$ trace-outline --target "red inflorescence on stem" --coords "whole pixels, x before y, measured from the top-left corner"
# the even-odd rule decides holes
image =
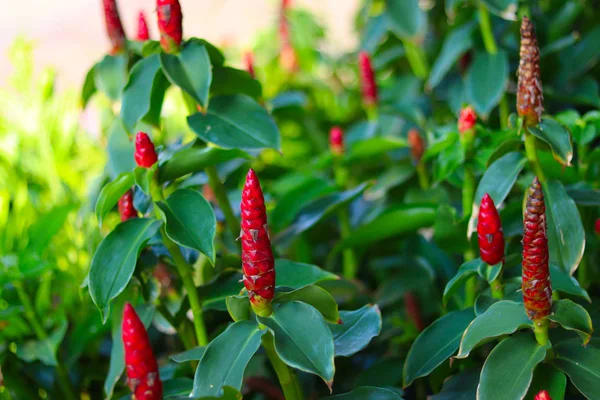
[[[157,10],[158,26],[160,34],[160,39],[161,45],[164,51],[170,53],[176,52],[179,50],[182,40],[182,12],[179,0],[157,0]]]
[[[378,91],[373,68],[372,67],[370,56],[367,52],[361,51],[359,54],[359,69],[363,103],[366,107],[370,107],[376,105],[378,100]]]
[[[329,135],[329,143],[331,152],[336,155],[340,155],[344,153],[344,133],[340,126],[335,126],[331,128]]]
[[[244,276],[243,281],[248,292],[251,304],[257,314],[265,316],[271,314],[271,303],[275,290],[275,275],[274,262],[267,222],[266,210],[262,191],[259,180],[254,171],[250,169],[246,177],[246,181],[242,192],[241,211],[242,264]]]
[[[410,292],[405,292],[404,297],[405,312],[414,324],[419,332],[423,330],[424,326],[423,321],[421,317],[421,312],[417,297],[413,294],[415,293],[408,291]]]
[[[525,307],[530,320],[537,320],[542,319],[551,313],[552,303],[552,291],[548,265],[549,261],[546,218],[544,198],[541,185],[537,176],[529,188],[524,215],[524,221],[522,273],[522,288]]]
[[[252,52],[248,51],[244,53],[244,57],[243,57],[246,70],[254,80],[255,77],[254,64],[254,56]]]
[[[138,15],[138,26],[136,40],[140,41],[144,41],[149,40],[149,32],[144,12],[140,11]]]
[[[494,265],[500,263],[504,258],[504,252],[505,244],[500,217],[493,201],[489,194],[485,193],[480,204],[477,227],[478,240],[481,259],[489,265]]]
[[[598,235],[600,235],[600,218],[599,218],[597,219],[596,220],[594,226],[595,233]]]
[[[135,148],[134,157],[137,165],[145,168],[149,168],[157,162],[158,158],[154,145],[151,140],[146,133],[142,132],[138,132],[136,136]]]
[[[117,7],[116,0],[103,0],[103,6],[107,33],[111,42],[112,48],[110,53],[113,55],[123,52],[126,47],[126,38]]]
[[[419,163],[423,154],[425,150],[425,143],[418,130],[413,128],[408,131],[408,140],[410,147],[412,157],[415,163]]]
[[[125,221],[132,218],[137,218],[138,215],[133,203],[133,192],[130,188],[126,193],[122,195],[118,202],[118,209],[121,221]]]
[[[458,129],[461,134],[473,129],[477,120],[477,116],[473,108],[468,106],[460,110],[458,122]]]
[[[522,117],[526,125],[531,126],[539,123],[543,112],[543,97],[540,68],[539,64],[540,60],[540,53],[533,23],[529,18],[523,17],[520,33],[521,33],[520,60],[518,71],[517,102],[517,107],[518,115]]]
[[[122,337],[124,346],[125,356],[126,371],[128,379],[128,384],[136,400],[158,400],[162,399],[162,383],[159,376],[158,366],[151,347],[147,332],[144,326],[131,304],[127,303],[124,308],[122,327]]]
[[[542,390],[535,396],[534,400],[552,400],[548,391],[544,390]]]

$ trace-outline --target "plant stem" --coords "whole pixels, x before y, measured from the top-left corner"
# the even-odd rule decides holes
[[[369,122],[376,123],[378,120],[378,112],[377,107],[376,105],[372,105],[367,107],[366,106],[365,110],[367,114],[367,119]]]
[[[537,343],[542,346],[546,345],[549,341],[548,332],[548,325],[549,323],[547,318],[542,319],[533,321],[533,328]]]
[[[266,352],[268,358],[277,376],[286,400],[302,400],[303,398],[302,392],[297,380],[296,376],[293,370],[285,364],[277,354],[274,347],[274,339],[272,334],[268,331],[261,339],[262,344]]]
[[[524,127],[525,131],[525,145],[526,155],[529,162],[534,172],[542,184],[546,182],[546,178],[542,170],[538,157],[536,147],[536,138],[529,132],[527,127]]]
[[[356,278],[357,268],[357,259],[352,248],[347,249],[343,250],[343,274],[345,279],[351,280]],[[338,217],[340,222],[340,226],[341,240],[345,239],[350,236],[351,228],[348,210],[346,208],[342,208],[338,213]]]
[[[465,173],[463,186],[462,191],[462,196],[463,218],[469,217],[471,215],[473,206],[475,191],[475,179],[472,167],[465,159]]]
[[[426,190],[429,189],[430,184],[428,175],[427,174],[423,160],[420,160],[416,166],[417,175],[418,175],[419,184],[422,190]]]
[[[490,287],[492,295],[493,298],[498,299],[503,299],[504,295],[504,286],[502,282],[502,272],[500,272],[500,273],[496,279],[490,283]]]
[[[402,42],[405,50],[406,56],[410,65],[414,75],[418,78],[422,80],[426,79],[429,73],[427,61],[424,53],[421,47],[409,40],[403,40]]]
[[[501,127],[503,129],[508,129],[509,109],[506,95],[503,95],[503,96],[500,102],[499,109],[499,115]]]
[[[175,320],[173,316],[164,304],[161,302],[157,304],[157,310],[169,323],[173,328],[177,329],[178,334],[183,343],[186,350],[196,347],[196,340],[191,331],[189,330],[187,324],[183,323],[178,327]],[[186,317],[185,321],[188,321]]]
[[[491,25],[491,20],[490,15],[488,10],[481,0],[478,5],[479,11],[479,21],[482,37],[486,50],[490,54],[497,54],[498,50],[494,37]]]
[[[210,166],[205,169],[209,179],[209,184],[225,217],[226,223],[234,239],[236,239],[240,234],[240,224],[234,213],[230,203],[224,186],[219,178],[217,170],[215,166]]]

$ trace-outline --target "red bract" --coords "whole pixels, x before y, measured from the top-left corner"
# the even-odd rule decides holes
[[[274,261],[268,229],[264,199],[259,179],[251,168],[248,173],[242,194],[241,209],[242,264],[244,276],[243,281],[248,292],[251,304],[257,314],[265,316],[271,314],[271,303],[275,289],[275,276]]]
[[[117,7],[116,0],[103,0],[103,5],[106,29],[112,46],[110,54],[114,55],[123,52],[126,47],[126,38]]]
[[[461,134],[474,128],[477,118],[476,114],[472,107],[469,106],[464,108],[460,112],[458,122],[458,129]]]
[[[178,52],[182,41],[182,16],[181,7],[178,0],[157,0],[157,10],[158,26],[160,34],[160,40],[163,50],[168,53]]]
[[[595,233],[599,235],[600,235],[600,218],[599,218],[597,219],[596,220],[594,226]]]
[[[526,125],[535,125],[539,123],[543,110],[543,96],[541,82],[540,65],[539,67],[540,54],[534,26],[529,18],[523,17],[521,29],[520,61],[518,71],[517,104],[518,115],[522,117]]]
[[[138,17],[138,26],[137,35],[136,39],[139,41],[144,41],[149,40],[149,33],[147,24],[145,16],[143,12],[144,11],[140,11]]]
[[[552,400],[552,399],[549,394],[546,390],[542,390],[535,396],[534,400]]]
[[[251,51],[247,51],[244,55],[244,61],[246,70],[250,75],[253,78],[255,78],[254,63],[254,57],[252,52]]]
[[[364,51],[359,52],[359,68],[363,102],[365,106],[369,107],[377,104],[378,96],[374,73],[369,55]]]
[[[524,216],[524,221],[522,273],[522,288],[525,307],[530,320],[539,320],[550,314],[552,305],[552,290],[550,281],[548,261],[549,262],[546,218],[544,198],[540,182],[536,176],[533,182],[529,188]]]
[[[424,325],[421,317],[421,313],[420,308],[417,297],[411,292],[406,292],[404,295],[404,299],[405,311],[408,316],[414,324],[418,331],[422,331],[424,329]]]
[[[425,144],[418,130],[413,128],[408,131],[408,141],[411,148],[411,154],[413,159],[415,163],[419,163],[420,160],[425,150]]]
[[[331,128],[329,136],[329,141],[330,149],[333,154],[339,155],[343,154],[344,150],[344,134],[342,129],[338,125]]]
[[[149,168],[157,162],[158,158],[155,149],[154,145],[146,133],[142,132],[138,132],[136,137],[134,157],[137,165],[141,167]]]
[[[146,330],[134,309],[128,302],[124,308],[122,327],[122,337],[124,346],[126,370],[128,380],[128,384],[136,400],[158,400],[162,399],[162,383],[159,376],[158,366],[152,350]]]
[[[481,201],[479,211],[477,229],[480,254],[482,260],[491,266],[499,263],[504,260],[504,252],[505,244],[500,217],[492,199],[486,192]]]
[[[133,190],[129,190],[124,194],[122,195],[118,202],[118,209],[121,221],[125,221],[132,218],[136,218],[138,215],[133,203]]]

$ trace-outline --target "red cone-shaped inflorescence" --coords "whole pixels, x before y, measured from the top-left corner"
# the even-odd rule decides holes
[[[458,127],[459,133],[463,134],[468,131],[474,129],[477,118],[476,114],[472,107],[469,106],[464,108],[460,112],[458,122]]]
[[[255,78],[254,63],[254,56],[252,52],[251,51],[247,51],[244,55],[244,62],[246,71],[249,73],[252,78]]]
[[[421,316],[421,312],[418,300],[414,293],[409,291],[410,292],[405,292],[404,297],[405,312],[414,324],[418,331],[423,331],[424,327],[423,321]]]
[[[146,133],[142,132],[138,132],[136,136],[135,148],[134,157],[137,165],[141,167],[149,168],[157,162],[158,158],[154,145],[151,140]]]
[[[125,221],[132,218],[137,218],[138,215],[133,202],[133,190],[129,190],[124,194],[122,195],[118,202],[118,209],[121,221]]]
[[[331,128],[329,135],[329,143],[331,152],[336,155],[340,155],[344,153],[344,133],[340,126],[335,126]]]
[[[242,194],[241,209],[242,264],[244,276],[243,281],[249,295],[251,304],[256,313],[263,316],[271,314],[271,303],[275,290],[275,276],[274,261],[268,229],[264,199],[259,179],[251,168],[248,173]]]
[[[600,235],[600,218],[599,218],[597,219],[596,220],[594,226],[595,233],[598,235]]]
[[[128,384],[136,400],[162,400],[162,383],[159,376],[158,366],[151,347],[146,329],[132,306],[128,302],[124,308],[122,327],[122,337],[124,346],[126,370],[128,380]]]
[[[548,391],[544,390],[541,390],[534,398],[534,400],[552,400]]]
[[[370,107],[376,105],[378,100],[378,91],[373,68],[372,67],[370,56],[364,51],[359,52],[359,69],[363,103],[366,107]]]
[[[413,128],[408,131],[408,140],[411,150],[411,154],[413,159],[415,163],[419,163],[423,154],[425,150],[425,143],[418,130]]]
[[[524,214],[524,221],[522,273],[522,288],[525,307],[529,318],[534,321],[542,319],[551,313],[552,301],[552,291],[548,264],[549,260],[546,219],[544,198],[541,185],[536,176],[528,190],[526,206]]]
[[[138,26],[136,40],[140,41],[144,41],[149,40],[149,32],[144,12],[140,11],[138,15]]]
[[[486,193],[481,200],[479,211],[477,229],[480,254],[482,260],[491,266],[499,263],[504,260],[504,252],[505,244],[500,217],[493,201],[489,194]]]
[[[533,23],[527,17],[523,17],[521,29],[520,61],[518,71],[517,102],[517,107],[518,115],[522,117],[526,125],[535,125],[539,123],[543,110],[543,96],[539,63],[540,61],[540,53]]]
[[[160,40],[163,50],[168,53],[178,52],[182,41],[182,12],[179,0],[157,0],[157,10],[158,26],[160,34]]]
[[[111,43],[111,54],[114,55],[123,52],[126,48],[126,38],[117,7],[116,0],[103,0],[103,5],[106,29]]]

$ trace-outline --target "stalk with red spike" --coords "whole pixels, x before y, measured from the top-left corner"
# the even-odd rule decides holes
[[[340,126],[335,126],[331,128],[329,136],[329,143],[331,152],[335,155],[342,155],[344,152],[344,133]]]
[[[124,52],[126,48],[127,41],[121,20],[119,14],[116,0],[103,0],[103,7],[105,20],[106,30],[112,46],[110,53],[111,55],[115,55]]]
[[[182,40],[182,12],[179,0],[157,0],[157,10],[158,26],[160,34],[160,40],[163,50],[168,53],[173,53],[179,51]]]
[[[485,193],[480,204],[477,227],[479,247],[481,259],[489,265],[494,265],[504,261],[504,250],[505,244],[500,217],[493,201],[489,194]]]
[[[144,41],[149,40],[149,32],[144,12],[140,11],[138,15],[138,24],[136,40],[140,41]]]
[[[134,157],[137,165],[144,168],[149,168],[157,162],[158,158],[154,145],[151,140],[146,133],[142,132],[138,132],[136,136]]]
[[[368,108],[375,106],[378,101],[378,90],[375,78],[374,72],[369,54],[362,50],[359,54],[359,70],[363,104]]]
[[[404,301],[405,309],[406,313],[413,323],[419,332],[424,329],[424,324],[421,316],[421,312],[418,300],[414,293],[409,291],[404,294]]]
[[[520,32],[521,33],[520,60],[518,71],[517,102],[517,107],[518,115],[522,117],[526,126],[532,126],[539,123],[544,110],[543,105],[543,96],[539,63],[540,61],[540,53],[534,25],[530,19],[525,16],[522,21]]]
[[[537,394],[535,395],[534,400],[552,400],[548,391],[544,390],[542,390]]]
[[[248,51],[244,53],[244,62],[246,71],[248,72],[253,79],[255,78],[254,63],[254,56],[252,52]]]
[[[419,163],[423,154],[425,150],[425,143],[418,130],[413,128],[408,131],[408,140],[410,147],[412,157],[415,164]]]
[[[473,130],[475,126],[477,120],[477,116],[475,112],[472,107],[468,106],[460,110],[458,122],[458,127],[459,133],[463,134]]]
[[[242,192],[241,211],[242,264],[244,277],[243,282],[248,292],[252,308],[258,315],[267,316],[272,312],[271,304],[275,290],[275,275],[274,262],[267,222],[266,210],[262,191],[259,180],[254,171],[250,169],[246,177],[246,181]]]
[[[121,221],[125,221],[132,218],[137,218],[138,215],[133,203],[133,192],[130,188],[126,193],[122,195],[118,202],[118,209]]]
[[[136,400],[162,400],[162,383],[159,376],[158,366],[151,347],[147,332],[144,326],[131,304],[125,304],[122,325],[122,337],[124,346],[126,370],[128,380],[128,384]]]
[[[600,218],[597,218],[594,224],[594,230],[597,235],[600,235]]]

